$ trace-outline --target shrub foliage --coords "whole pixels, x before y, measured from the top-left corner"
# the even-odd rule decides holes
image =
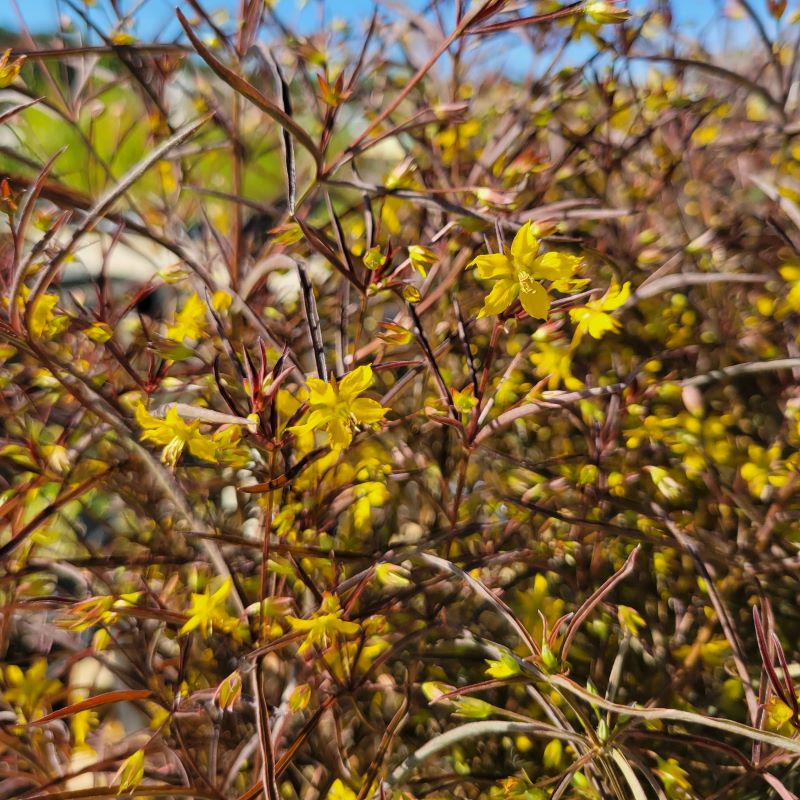
[[[610,2],[435,2],[419,11],[391,2],[364,20],[338,21],[250,0],[229,20],[190,0],[177,12],[182,33],[170,42],[138,40],[135,20],[111,2],[107,18],[76,2],[48,40],[19,32],[0,64],[0,291],[0,598],[0,762],[3,797],[62,799],[117,796],[361,800],[369,798],[791,798],[799,791],[800,711],[796,692],[800,409],[800,167],[797,24],[785,2],[738,1],[730,40],[689,38],[664,1],[633,14]]]

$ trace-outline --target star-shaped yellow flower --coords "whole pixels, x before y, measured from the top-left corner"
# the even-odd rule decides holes
[[[188,297],[180,311],[176,314],[175,323],[168,326],[167,336],[173,341],[182,343],[185,339],[194,340],[200,340],[206,334],[207,314],[206,303],[195,293]]]
[[[192,455],[209,462],[217,462],[217,447],[214,441],[203,436],[199,430],[200,420],[188,423],[181,418],[174,406],[170,407],[164,419],[157,418],[149,414],[143,404],[139,403],[135,411],[137,423],[144,431],[140,437],[142,441],[149,441],[163,446],[162,461],[174,467],[186,446]]]
[[[32,720],[44,713],[47,702],[62,689],[62,683],[56,679],[48,678],[46,674],[48,661],[44,658],[36,658],[25,672],[17,665],[6,665],[3,675],[5,686],[3,696],[7,702],[21,711],[26,720]]]
[[[616,310],[630,298],[630,282],[626,282],[620,287],[617,283],[612,284],[602,298],[589,301],[585,306],[570,310],[570,317],[576,325],[575,342],[578,342],[585,333],[596,339],[602,338],[605,333],[610,332],[616,333],[620,328],[620,324],[609,312]]]
[[[341,608],[338,596],[329,593],[325,593],[319,610],[308,620],[287,615],[286,619],[294,630],[306,633],[306,637],[297,651],[302,655],[315,645],[326,647],[330,639],[335,634],[341,634],[345,636],[353,636],[361,630],[358,623],[342,619],[343,610]]]
[[[18,57],[12,61],[11,58],[12,49],[7,49],[0,57],[0,88],[5,88],[11,85],[21,71],[26,59],[24,55]]]
[[[373,425],[381,421],[390,409],[382,407],[377,401],[359,397],[373,383],[373,372],[371,366],[367,365],[355,369],[337,383],[335,378],[329,383],[319,379],[308,379],[310,413],[304,423],[292,427],[289,431],[301,435],[320,428],[327,432],[332,450],[341,450],[349,446],[353,438],[353,427],[359,423]]]
[[[529,359],[534,366],[536,375],[540,378],[548,380],[547,389],[556,390],[562,382],[567,389],[572,390],[582,388],[583,383],[574,377],[571,370],[573,353],[572,348],[561,340],[551,341],[544,339],[536,339],[536,350],[530,354]]]
[[[519,297],[523,307],[530,316],[542,320],[547,319],[550,306],[550,298],[541,280],[556,281],[570,279],[582,260],[578,257],[567,253],[551,252],[538,255],[540,245],[532,230],[531,222],[526,222],[516,234],[508,253],[482,255],[475,258],[470,265],[475,265],[478,278],[496,281],[478,315],[479,318],[503,312]]]
[[[212,592],[210,587],[206,587],[204,593],[192,593],[191,607],[188,613],[188,619],[180,630],[180,636],[199,628],[205,638],[209,636],[215,628],[224,632],[229,632],[238,626],[238,620],[227,613],[224,607],[232,589],[232,583],[230,578],[226,578],[218,588]]]

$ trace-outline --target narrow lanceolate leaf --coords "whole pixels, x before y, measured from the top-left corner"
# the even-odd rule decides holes
[[[148,690],[119,690],[100,694],[62,708],[28,723],[31,726],[40,726],[55,720],[73,715],[80,712],[101,706],[121,702],[131,702],[137,700],[144,700],[150,698],[153,694]]]
[[[450,561],[427,553],[420,553],[419,558],[423,561],[445,571],[453,574],[465,581],[468,585],[497,610],[510,624],[529,648],[532,654],[539,655],[540,649],[529,633],[507,605],[481,582]]]
[[[296,263],[306,317],[315,360],[315,364],[318,378],[324,381],[328,381],[328,375],[319,316],[312,284],[302,261],[298,260]]]
[[[522,722],[499,720],[487,720],[464,724],[433,737],[395,768],[385,780],[386,786],[401,786],[416,769],[438,753],[449,750],[458,742],[471,739],[514,734],[522,734],[550,739],[560,739],[576,743],[584,743],[584,738],[578,734],[557,728],[546,723],[536,722]]]
[[[19,332],[20,326],[19,305],[18,300],[25,277],[28,273],[30,266],[45,252],[59,233],[62,227],[68,222],[72,215],[71,211],[65,210],[54,218],[52,223],[45,233],[27,252],[16,267],[8,293],[9,318],[13,329]]]
[[[611,751],[612,758],[627,782],[631,790],[631,797],[635,800],[648,800],[647,795],[642,785],[637,777],[633,768],[624,755],[619,749],[613,748]]]
[[[294,216],[296,202],[296,166],[293,141],[289,131],[286,127],[282,127],[282,140],[287,180],[287,202],[289,213]],[[277,61],[270,56],[270,62],[274,72],[281,98],[281,107],[288,118],[293,119],[289,86]]]
[[[42,189],[58,158],[68,149],[64,146],[56,151],[46,163],[35,178],[31,182],[23,197],[18,210],[16,224],[13,232],[17,254],[22,252],[26,232],[37,200]],[[17,300],[26,276],[30,262],[30,258],[24,258],[16,264],[9,291],[9,313],[12,326],[19,330],[19,308]],[[61,226],[54,222],[49,231],[54,231],[53,236]],[[49,241],[50,237],[46,234],[38,245],[45,239]],[[34,246],[29,254],[38,248]]]
[[[754,605],[753,610],[754,625],[756,634],[756,638],[763,665],[769,679],[772,689],[778,697],[785,705],[790,706],[794,705],[795,714],[797,709],[797,699],[788,697],[783,684],[778,677],[774,667],[772,654],[767,638],[765,634],[758,607]]]
[[[257,662],[256,667],[251,674],[251,686],[256,702],[256,717],[262,763],[261,776],[262,785],[265,789],[267,800],[279,800],[279,793],[276,781],[277,777],[274,750],[270,727],[269,708],[265,699],[261,675],[261,663]]]
[[[0,124],[3,124],[22,111],[40,102],[44,97],[39,97],[12,107],[0,113]]]
[[[14,234],[18,250],[21,249],[24,236],[32,215],[37,199],[58,158],[67,150],[67,146],[61,146],[50,158],[42,168],[25,193],[19,207],[17,214],[17,219]]]
[[[631,573],[635,564],[635,559],[640,548],[638,544],[629,555],[622,567],[596,590],[583,604],[571,620],[566,631],[561,653],[561,660],[566,661],[572,640],[580,626],[593,610],[614,587]]]
[[[321,156],[314,142],[306,131],[277,105],[266,97],[251,84],[242,77],[234,72],[217,59],[195,34],[182,12],[179,9],[175,12],[189,39],[199,55],[220,78],[238,93],[245,97],[293,135],[308,151],[313,157],[317,165],[321,165]]]
[[[766,744],[791,753],[800,754],[800,741],[766,730],[761,730],[735,721],[677,709],[670,708],[627,706],[609,701],[584,689],[569,679],[559,675],[547,676],[547,681],[554,686],[580,698],[591,705],[603,710],[630,717],[648,720],[656,720],[696,725],[721,731]],[[541,674],[533,669],[530,663],[518,661],[524,672],[533,673],[535,678],[542,679]]]
[[[763,778],[778,795],[783,800],[798,800],[798,796],[787,788],[776,776],[769,773],[764,773]]]
[[[570,16],[575,16],[582,12],[583,3],[579,1],[560,8],[554,11],[536,15],[515,18],[481,27],[476,27],[467,32],[471,35],[483,35],[505,31],[517,27],[539,25]]]

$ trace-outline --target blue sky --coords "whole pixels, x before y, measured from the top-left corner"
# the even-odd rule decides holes
[[[751,22],[731,23],[724,10],[738,7],[737,0],[671,0],[677,29],[688,41],[699,37],[712,50],[721,50],[732,43],[742,48],[755,39]],[[352,24],[356,31],[363,30],[374,6],[375,0],[278,0],[277,8],[281,18],[295,30],[318,30],[321,7],[327,20],[343,18]],[[137,8],[135,33],[140,39],[167,41],[178,37],[181,31],[175,15],[176,6],[183,8],[188,18],[194,16],[187,0],[117,0],[118,5],[125,9]],[[17,30],[21,14],[27,26],[35,32],[51,31],[59,14],[68,11],[71,18],[76,16],[62,0],[0,0],[0,26]],[[480,59],[492,58],[494,66],[504,69],[508,74],[519,75],[529,70],[533,62],[530,49],[514,33],[505,35],[495,53],[486,46]],[[563,65],[582,62],[593,50],[587,38],[568,47],[560,60]],[[110,30],[110,20],[117,18],[108,11],[111,0],[92,0],[91,15],[103,30]],[[241,0],[201,0],[203,7],[209,12],[220,10],[233,14],[237,13]],[[750,0],[751,4],[764,14],[767,31],[774,37],[776,30],[776,21],[766,17],[766,0]],[[650,7],[656,0],[617,0],[634,12]],[[398,0],[408,7],[421,9],[430,5],[430,0]],[[785,19],[799,6],[800,0],[790,0]],[[537,0],[530,0],[531,13],[543,7]],[[442,0],[441,7],[453,9],[454,0]],[[645,69],[644,62],[634,62],[633,70]],[[89,43],[100,43],[96,37],[90,37]],[[85,0],[72,0],[77,5],[82,5]]]
[[[0,25],[17,30],[19,24],[15,4],[19,6],[27,25],[34,31],[48,30],[57,16],[59,7],[66,8],[57,0],[0,0]],[[187,16],[191,10],[188,4],[179,0],[145,0],[142,11],[137,16],[146,23],[138,33],[143,36],[160,32],[172,33],[176,30],[174,20],[174,9],[176,5],[186,7]],[[723,0],[675,0],[673,5],[679,24],[696,29],[719,17],[724,4]],[[331,18],[337,16],[356,21],[368,15],[372,8],[373,0],[325,0],[326,12]],[[280,0],[278,7],[281,14],[288,20],[302,23],[303,19],[317,14],[318,0],[312,0],[305,4],[292,0]],[[204,8],[233,10],[238,7],[238,0],[204,0]],[[628,5],[633,10],[644,7],[647,0],[629,0]],[[98,0],[94,14],[102,14],[101,8],[107,4],[107,0]],[[407,0],[407,5],[419,7],[425,5],[425,0]],[[121,5],[128,8],[137,3],[128,0]],[[753,0],[756,6],[765,6],[764,0]],[[297,10],[303,5],[307,6],[304,11]]]

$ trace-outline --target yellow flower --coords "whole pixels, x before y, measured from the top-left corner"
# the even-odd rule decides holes
[[[435,253],[427,247],[420,245],[410,245],[408,248],[410,262],[412,266],[423,278],[427,276],[427,267],[431,266],[436,262],[437,258]]]
[[[26,60],[26,56],[20,56],[11,62],[11,50],[7,49],[0,57],[0,88],[5,88],[9,86],[19,74]]]
[[[289,706],[290,710],[296,713],[306,708],[310,703],[312,696],[312,688],[307,684],[301,684],[293,690],[289,698]]]
[[[510,653],[502,653],[499,660],[486,660],[489,665],[485,672],[495,679],[502,680],[515,677],[520,674],[521,669],[516,659]]]
[[[675,478],[670,475],[668,471],[660,467],[649,465],[642,468],[649,473],[657,489],[667,500],[674,501],[678,499],[682,493],[683,487]]]
[[[13,706],[19,709],[27,720],[31,720],[42,715],[45,710],[45,701],[59,693],[63,685],[58,679],[48,679],[46,673],[48,661],[44,658],[36,658],[25,672],[17,665],[8,665],[5,669],[3,677],[6,687],[3,693],[4,699]]]
[[[185,339],[198,340],[205,336],[206,314],[206,305],[197,293],[193,293],[186,301],[181,310],[177,313],[174,325],[168,326],[168,338],[176,342],[182,343]]]
[[[154,417],[148,413],[143,403],[138,403],[135,414],[137,422],[144,432],[140,437],[142,441],[149,441],[163,446],[162,461],[174,467],[186,446],[192,455],[209,462],[217,462],[216,444],[208,438],[203,437],[199,430],[200,420],[188,423],[181,419],[174,406],[170,407],[164,419]]]
[[[136,43],[136,37],[128,32],[117,32],[112,35],[111,39],[114,44],[120,46],[128,46]]]
[[[620,626],[633,636],[639,635],[639,629],[645,625],[645,621],[637,611],[631,607],[620,604],[617,608],[617,615]]]
[[[408,572],[404,567],[387,562],[376,565],[374,572],[378,582],[384,586],[391,587],[403,587],[408,586],[412,583],[407,576]]]
[[[355,800],[357,795],[339,779],[337,778],[331,786],[326,797],[326,800]]]
[[[766,728],[769,730],[782,733],[785,735],[791,735],[793,729],[789,722],[792,716],[792,709],[783,702],[778,697],[771,697],[765,708],[766,713],[765,718]]]
[[[104,343],[110,340],[113,336],[113,330],[107,323],[101,322],[94,322],[85,331],[86,335],[93,341],[97,343]]]
[[[537,350],[528,357],[534,366],[536,375],[542,379],[548,378],[548,390],[556,390],[562,382],[568,390],[582,389],[583,383],[572,375],[571,369],[572,365],[572,349],[559,341],[536,340]]]
[[[70,718],[69,724],[72,734],[75,747],[84,750],[94,753],[94,751],[87,743],[87,737],[98,724],[99,720],[97,713],[87,709],[73,714]],[[73,691],[70,698],[72,702],[76,702],[84,700],[88,698],[88,690],[83,690],[79,691]]]
[[[293,629],[307,634],[298,651],[301,655],[308,651],[313,645],[318,644],[325,647],[333,634],[338,633],[348,636],[354,635],[360,631],[360,627],[357,623],[341,619],[342,613],[338,596],[326,593],[319,610],[309,619],[302,619],[287,615],[287,620]]]
[[[579,341],[585,332],[595,339],[601,339],[606,332],[617,332],[620,328],[620,323],[611,316],[608,312],[615,310],[624,304],[630,296],[630,282],[625,282],[621,287],[615,283],[610,287],[602,298],[589,301],[585,306],[570,310],[570,317],[576,325],[575,341]]]
[[[117,789],[117,794],[129,793],[133,790],[140,784],[144,777],[144,749],[139,749],[126,759],[121,765],[115,777],[115,781],[119,781]]]
[[[372,385],[373,373],[371,366],[367,365],[356,368],[337,384],[335,379],[328,383],[319,379],[308,380],[310,413],[305,423],[291,427],[290,432],[302,435],[314,430],[323,429],[327,432],[333,450],[342,450],[352,442],[354,426],[360,423],[374,425],[381,421],[390,409],[383,407],[376,401],[358,396]]]
[[[355,530],[361,533],[367,533],[371,528],[372,508],[381,507],[386,503],[390,496],[389,492],[385,484],[379,481],[367,481],[354,487],[353,491],[356,498],[352,508],[353,522]]]
[[[223,607],[231,591],[232,586],[230,577],[226,579],[213,594],[208,586],[204,593],[192,593],[191,606],[188,614],[189,618],[179,631],[181,635],[188,633],[199,627],[204,637],[208,636],[215,627],[225,632],[229,632],[238,626],[238,620],[227,613]]]
[[[557,739],[553,739],[546,745],[543,755],[542,762],[544,767],[553,770],[559,770],[563,756],[563,746],[561,741]]]
[[[785,302],[781,304],[779,317],[783,317],[788,312],[796,312],[800,311],[800,264],[785,264],[778,269],[783,279],[789,286],[789,290]],[[771,308],[768,316],[773,312]]]
[[[532,231],[531,223],[527,222],[517,233],[507,254],[493,254],[477,256],[470,265],[475,264],[478,278],[496,281],[478,315],[479,318],[503,312],[519,297],[526,312],[532,317],[543,320],[547,318],[550,306],[550,299],[546,290],[539,280],[557,281],[570,278],[581,262],[580,258],[566,253],[552,252],[538,255],[539,243]]]
[[[672,758],[665,760],[657,756],[658,768],[655,772],[661,780],[669,796],[679,796],[678,791],[687,793],[692,791],[692,785],[688,779],[688,774],[684,769],[680,767],[676,759]]]
[[[451,393],[455,409],[461,414],[467,416],[471,413],[473,408],[477,405],[478,400],[474,395],[474,388],[473,384],[469,384],[464,390],[458,390],[451,387]]]
[[[743,464],[740,471],[742,477],[747,483],[751,493],[754,497],[763,499],[769,492],[768,487],[781,487],[787,483],[789,475],[781,458],[781,446],[776,444],[767,449],[754,444],[749,444],[747,455],[748,461]]]
[[[142,592],[134,592],[118,595],[105,595],[92,597],[74,604],[68,609],[68,613],[75,621],[63,621],[70,631],[83,631],[96,626],[110,626],[116,623],[125,609],[135,606],[141,597]]]
[[[65,315],[57,315],[54,310],[59,298],[54,294],[46,293],[39,296],[31,309],[30,318],[30,330],[34,337],[41,339],[51,339],[59,333],[65,330],[69,324],[69,318]]]

